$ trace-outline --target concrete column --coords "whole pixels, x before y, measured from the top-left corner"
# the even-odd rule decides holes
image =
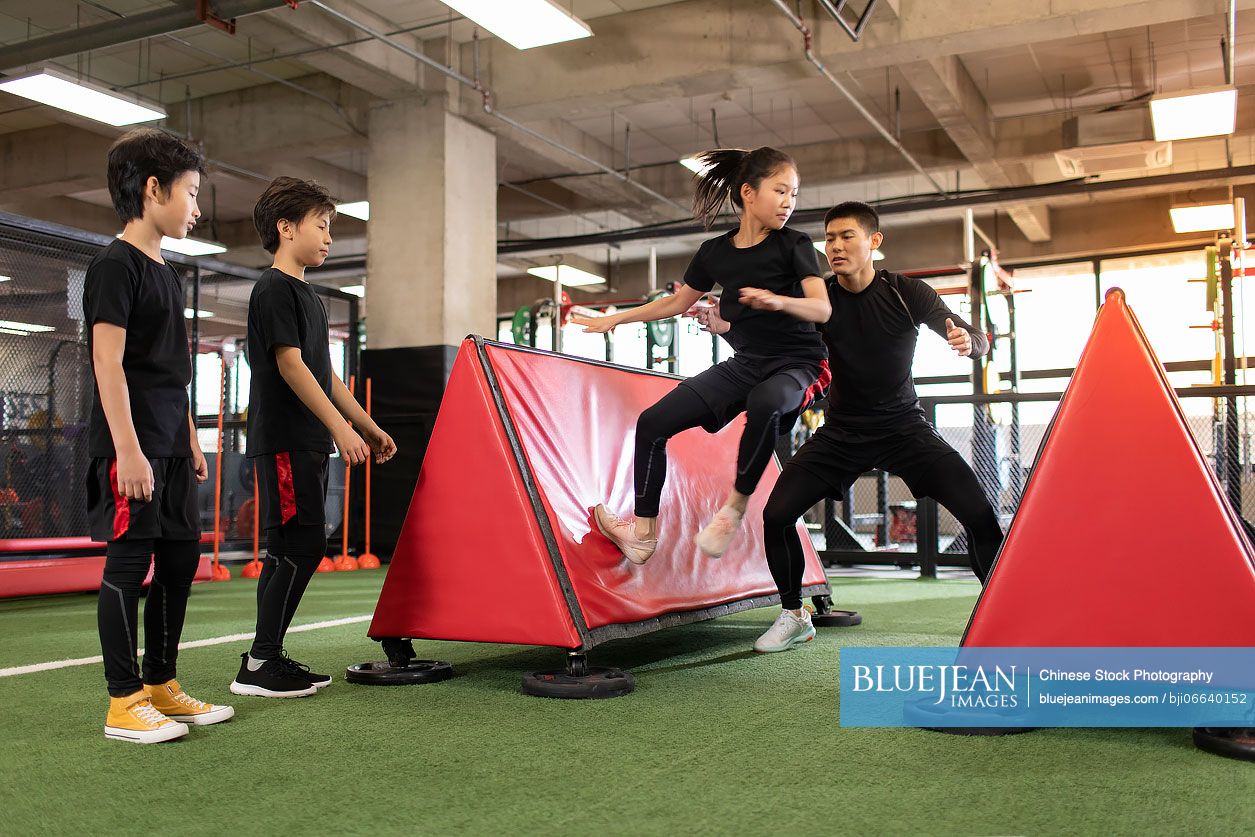
[[[447,94],[440,92],[417,98],[384,102],[372,108],[369,122],[368,251],[365,304],[367,345],[362,364],[363,374],[372,379],[374,417],[398,441],[398,457],[374,471],[373,542],[379,555],[390,555],[400,530],[460,342],[470,333],[496,337],[496,137],[449,112]],[[360,492],[353,513],[361,519]]]
[[[496,291],[496,137],[448,111],[446,96],[438,94],[429,97],[383,102],[372,109],[369,125],[369,177],[368,272],[366,284],[367,347],[373,349],[458,345],[469,332],[495,337]]]

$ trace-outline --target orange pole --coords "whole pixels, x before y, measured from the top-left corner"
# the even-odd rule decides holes
[[[368,457],[366,462],[365,477],[365,536],[364,544],[366,553],[371,554],[371,470],[373,457]],[[372,386],[372,379],[366,378],[366,415],[371,416]]]
[[[254,501],[253,508],[253,559],[255,562],[259,561],[259,497],[258,478],[255,466],[253,472],[254,492],[253,497]]]
[[[344,500],[342,534],[342,555],[348,556],[348,530],[349,514],[350,492],[350,476],[351,474],[349,462],[346,459]]]
[[[350,462],[345,456],[345,483],[343,500],[342,549],[335,561],[335,569],[343,571],[349,571],[358,569],[358,562],[349,554],[348,543],[350,488],[351,466]],[[355,376],[350,375],[348,390],[355,398]]]
[[[259,497],[258,478],[256,468],[254,466],[253,481],[253,560],[244,566],[240,575],[245,578],[259,578],[262,569],[262,565],[259,559]]]
[[[365,473],[364,552],[358,559],[360,569],[374,569],[380,566],[379,558],[371,552],[371,503],[372,481],[372,462],[373,456],[367,458]],[[368,377],[366,381],[366,399],[365,408],[368,416],[372,416],[372,379]]]
[[[230,572],[220,565],[221,515],[221,495],[224,439],[224,418],[227,377],[227,362],[225,352],[221,352],[220,400],[217,425],[217,443],[215,483],[213,547],[213,563],[212,576],[214,580],[229,580]]]

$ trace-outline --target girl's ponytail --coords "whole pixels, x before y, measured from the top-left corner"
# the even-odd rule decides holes
[[[725,203],[729,203],[736,209],[742,208],[740,186],[747,183],[756,190],[763,180],[785,165],[797,168],[792,158],[787,154],[771,147],[761,147],[750,151],[739,149],[717,149],[700,152],[693,158],[703,166],[703,172],[696,176],[698,181],[694,201],[694,214],[708,230],[723,210]]]

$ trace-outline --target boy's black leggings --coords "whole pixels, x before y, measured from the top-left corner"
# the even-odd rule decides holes
[[[176,677],[177,654],[191,587],[200,559],[199,542],[194,540],[141,539],[112,542],[107,544],[105,566],[98,598],[98,626],[109,695],[121,698],[141,690],[144,684],[158,685]],[[142,585],[151,565],[154,571],[144,610],[144,655],[141,667],[138,657],[138,603]]]
[[[249,653],[254,659],[265,660],[279,657],[283,650],[284,639],[302,597],[317,567],[325,555],[327,543],[324,525],[300,525],[295,519],[284,525],[267,530],[267,553],[263,558],[263,568],[258,581],[256,634]]]

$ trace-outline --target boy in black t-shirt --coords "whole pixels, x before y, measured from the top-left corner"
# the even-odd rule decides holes
[[[109,150],[107,174],[111,200],[125,228],[120,238],[104,247],[87,268],[82,306],[95,384],[89,428],[88,512],[92,537],[108,545],[98,604],[98,623],[110,700],[105,727],[106,738],[151,744],[187,735],[187,724],[206,725],[230,719],[233,708],[206,704],[187,695],[175,679],[175,662],[191,585],[200,557],[196,484],[207,479],[207,466],[196,437],[186,389],[191,377],[191,361],[184,319],[184,291],[181,278],[161,257],[161,237],[184,238],[200,216],[196,198],[204,161],[199,151],[166,132],[143,127],[121,136]],[[138,597],[151,562],[154,572],[144,613],[145,649],[142,670],[137,659]]]
[[[306,587],[326,551],[325,510],[329,455],[337,449],[353,465],[364,463],[372,453],[381,464],[397,453],[393,440],[364,412],[330,366],[328,319],[322,303],[304,279],[305,268],[320,266],[328,255],[336,204],[319,184],[283,176],[271,183],[255,205],[254,221],[264,248],[274,254],[274,262],[255,285],[249,301],[246,353],[252,374],[247,433],[248,453],[258,476],[260,525],[267,532],[267,553],[258,584],[256,635],[250,651],[245,652],[231,691],[236,694],[269,697],[295,697],[313,694],[333,680],[289,658],[282,643]]]

